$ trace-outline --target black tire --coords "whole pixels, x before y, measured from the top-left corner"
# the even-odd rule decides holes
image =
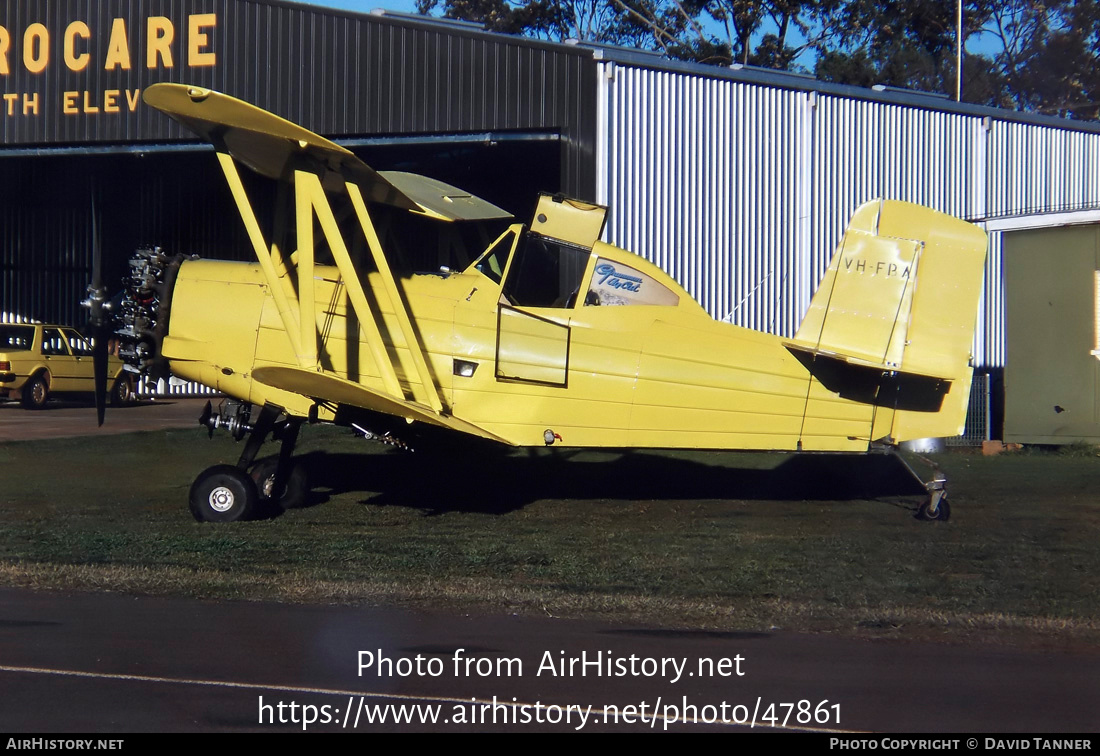
[[[940,499],[935,515],[930,514],[929,510],[931,502],[930,500],[924,502],[918,511],[917,518],[926,521],[947,521],[950,517],[950,507],[946,493]]]
[[[250,476],[232,465],[217,465],[202,472],[196,479],[190,490],[189,499],[190,509],[195,519],[201,522],[231,522],[249,519],[255,511],[259,499],[255,484]]]
[[[117,377],[111,388],[110,397],[110,404],[114,407],[125,407],[130,406],[136,402],[136,396],[133,381],[131,377],[127,374],[123,373]]]
[[[268,506],[277,506],[283,510],[298,508],[305,504],[310,490],[307,476],[304,466],[297,462],[291,462],[289,478],[280,497],[271,496],[278,462],[278,457],[268,457],[255,463],[249,474],[256,487],[261,505]]]
[[[21,392],[23,408],[35,410],[44,408],[49,398],[49,388],[45,378],[41,373],[31,376],[24,385]]]

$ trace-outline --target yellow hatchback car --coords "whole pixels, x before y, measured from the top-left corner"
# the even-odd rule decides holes
[[[81,393],[94,394],[94,364],[92,343],[71,327],[48,324],[20,324],[0,323],[0,395],[20,400],[26,409],[42,409],[53,394]],[[108,355],[108,377],[111,382],[109,395],[112,405],[125,405],[133,402],[135,395],[133,378],[123,370],[123,363],[115,355]]]

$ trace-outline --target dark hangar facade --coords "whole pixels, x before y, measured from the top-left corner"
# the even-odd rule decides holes
[[[78,305],[90,277],[93,236],[103,245],[108,283],[122,278],[130,252],[144,243],[206,257],[242,258],[250,249],[211,150],[140,99],[147,86],[164,81],[191,84],[229,93],[340,142],[376,168],[421,172],[477,193],[523,218],[531,212],[537,191],[559,192],[594,200],[596,119],[594,112],[597,69],[590,50],[480,32],[474,25],[339,11],[273,0],[104,0],[94,3],[6,0],[0,12],[0,172],[0,320],[36,319],[81,325],[86,317]]]

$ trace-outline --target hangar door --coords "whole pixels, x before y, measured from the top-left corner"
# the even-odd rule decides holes
[[[1080,225],[1003,233],[1006,306],[1005,441],[1040,444],[1063,444],[1081,441],[1100,444],[1100,240],[1100,225]]]

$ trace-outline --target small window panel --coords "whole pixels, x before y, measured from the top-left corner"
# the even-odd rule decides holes
[[[616,306],[639,305],[675,306],[679,303],[679,296],[655,279],[630,266],[603,258],[596,261],[585,302],[586,306]]]
[[[510,229],[500,236],[485,253],[474,263],[473,268],[494,282],[499,284],[502,280],[511,251],[515,244],[516,232]]]
[[[0,325],[0,351],[23,351],[32,349],[34,330],[33,326],[17,325]]]

